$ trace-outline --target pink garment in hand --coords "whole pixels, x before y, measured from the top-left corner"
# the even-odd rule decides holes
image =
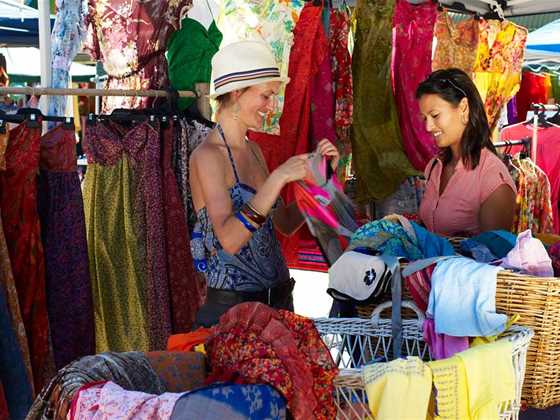
[[[435,323],[433,319],[428,318],[424,321],[423,328],[423,336],[424,340],[429,346],[431,356],[433,360],[438,360],[450,357],[469,348],[469,342],[468,337],[456,337],[443,334],[439,334],[435,332]]]
[[[541,277],[554,277],[554,273],[551,260],[544,246],[540,240],[532,237],[531,230],[526,230],[518,235],[516,243],[514,247],[501,262],[501,267],[508,268],[519,269],[528,274]]]
[[[417,170],[423,171],[428,161],[436,155],[438,150],[433,138],[427,131],[420,113],[418,102],[415,96],[416,87],[431,73],[432,61],[432,42],[434,35],[434,27],[437,15],[437,4],[429,1],[419,5],[411,4],[405,0],[399,0],[396,5],[393,20],[393,50],[391,67],[394,95],[397,108],[404,149],[409,160]]]

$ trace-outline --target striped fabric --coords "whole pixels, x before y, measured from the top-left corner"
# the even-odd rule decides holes
[[[215,89],[222,87],[227,84],[234,82],[266,78],[280,77],[280,70],[276,67],[271,67],[269,68],[263,68],[250,70],[231,73],[222,76],[215,79],[214,82]]]
[[[428,304],[431,287],[431,277],[436,265],[435,263],[430,266],[415,272],[409,276],[404,277],[405,283],[408,290],[414,301],[423,312],[426,312]]]

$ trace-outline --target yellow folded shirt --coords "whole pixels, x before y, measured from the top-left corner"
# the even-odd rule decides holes
[[[467,380],[465,369],[462,360],[456,356],[453,357],[428,363],[433,375],[433,384],[436,390],[435,397],[435,404],[433,418],[437,419],[454,420],[470,420],[468,395]]]
[[[512,344],[506,340],[501,340],[490,344],[478,345],[455,355],[463,361],[467,380],[468,396],[470,416],[471,420],[490,420],[499,418],[499,403],[515,399],[515,374],[512,359]]]
[[[432,384],[432,374],[429,367],[417,357],[410,357],[406,359],[400,359],[387,363],[376,363],[363,368],[363,379],[365,386],[370,410],[376,420],[422,420],[426,418],[430,399]]]

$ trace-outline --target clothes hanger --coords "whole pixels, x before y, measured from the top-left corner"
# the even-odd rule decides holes
[[[28,127],[33,128],[41,128],[41,121],[58,122],[62,122],[64,129],[75,129],[74,121],[74,117],[68,117],[43,115],[39,109],[35,108],[19,108],[16,114],[24,117],[25,122]]]
[[[549,118],[547,118],[547,121],[553,124],[560,124],[560,104],[556,104],[557,110],[556,114]]]

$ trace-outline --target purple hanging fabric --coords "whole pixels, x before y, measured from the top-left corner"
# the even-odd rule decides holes
[[[518,122],[519,121],[518,117],[517,106],[517,101],[515,95],[508,103],[507,108],[508,124],[514,124]]]
[[[45,252],[47,308],[56,369],[60,369],[76,359],[95,353],[94,325],[92,297],[82,193],[78,174],[74,131],[59,126],[41,137],[38,203],[41,226],[41,234]]]
[[[426,164],[438,151],[433,137],[426,131],[425,126],[420,114],[418,102],[415,96],[416,87],[431,73],[432,40],[434,35],[434,27],[437,15],[437,5],[432,2],[426,2],[419,5],[413,5],[404,0],[398,0],[393,17],[393,49],[391,69],[394,95],[398,112],[404,150],[411,164],[419,171],[424,171]]]

